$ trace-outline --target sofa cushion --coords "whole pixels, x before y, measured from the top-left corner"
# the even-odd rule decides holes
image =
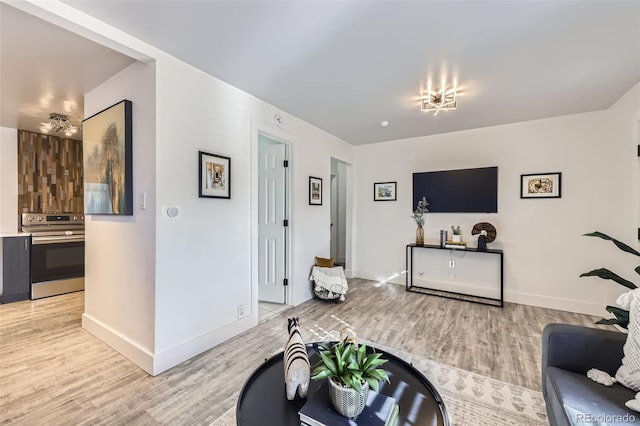
[[[632,424],[640,421],[640,414],[629,409],[625,406],[625,402],[635,397],[635,392],[618,384],[608,387],[599,384],[589,379],[585,375],[568,371],[555,367],[549,367],[546,376],[546,386],[548,391],[552,391],[554,395],[548,395],[555,399],[551,405],[558,405],[553,414],[559,419],[551,424],[586,425],[601,425]],[[560,406],[563,412],[557,412]]]

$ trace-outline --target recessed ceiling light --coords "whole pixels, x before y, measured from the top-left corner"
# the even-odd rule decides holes
[[[385,121],[381,121],[380,124],[380,126],[385,127],[387,127],[389,125],[389,121],[383,120]]]

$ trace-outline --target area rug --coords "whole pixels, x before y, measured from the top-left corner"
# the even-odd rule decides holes
[[[549,425],[546,415],[545,406],[541,392],[510,384],[434,361],[429,359],[372,342],[363,342],[395,355],[410,363],[425,375],[441,394],[447,408],[452,426],[545,426]],[[339,333],[332,330],[323,329],[316,326],[315,330],[310,330],[317,338],[308,340],[338,340]],[[214,422],[212,426],[235,426],[235,406]]]

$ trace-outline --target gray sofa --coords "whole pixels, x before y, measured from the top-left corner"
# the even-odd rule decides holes
[[[542,387],[550,426],[581,425],[619,425],[640,424],[640,413],[628,409],[623,403],[635,397],[635,392],[617,383],[610,387],[603,386],[586,377],[586,372],[592,368],[597,368],[614,376],[621,363],[626,334],[620,332],[562,324],[549,324],[544,329],[542,339]]]

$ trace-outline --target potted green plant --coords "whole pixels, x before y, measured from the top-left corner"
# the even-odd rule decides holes
[[[347,337],[336,343],[319,343],[319,354],[321,359],[314,367],[311,378],[315,380],[328,379],[330,396],[335,409],[343,416],[351,418],[358,416],[363,410],[368,397],[369,387],[378,392],[380,380],[389,381],[388,373],[380,367],[388,361],[381,358],[382,353],[376,352],[367,354],[366,344],[359,345],[354,337]]]
[[[580,277],[591,276],[596,276],[603,279],[611,280],[623,286],[633,290],[638,287],[633,282],[629,281],[606,268],[600,268],[581,274]],[[601,324],[618,325],[626,329],[629,323],[629,310],[619,307],[611,306],[607,306],[606,310],[614,315],[615,318],[598,320],[595,324]],[[597,231],[583,235],[586,236],[597,237],[605,240],[609,240],[621,250],[634,255],[640,257],[640,253],[631,247],[603,233]],[[636,273],[640,274],[640,265],[634,269]]]
[[[416,245],[424,245],[424,231],[423,226],[425,222],[424,213],[428,212],[427,207],[429,204],[424,196],[418,203],[416,209],[411,217],[414,219],[417,225],[416,236]]]
[[[461,230],[460,226],[451,226],[452,232],[452,241],[455,242],[461,242]]]

